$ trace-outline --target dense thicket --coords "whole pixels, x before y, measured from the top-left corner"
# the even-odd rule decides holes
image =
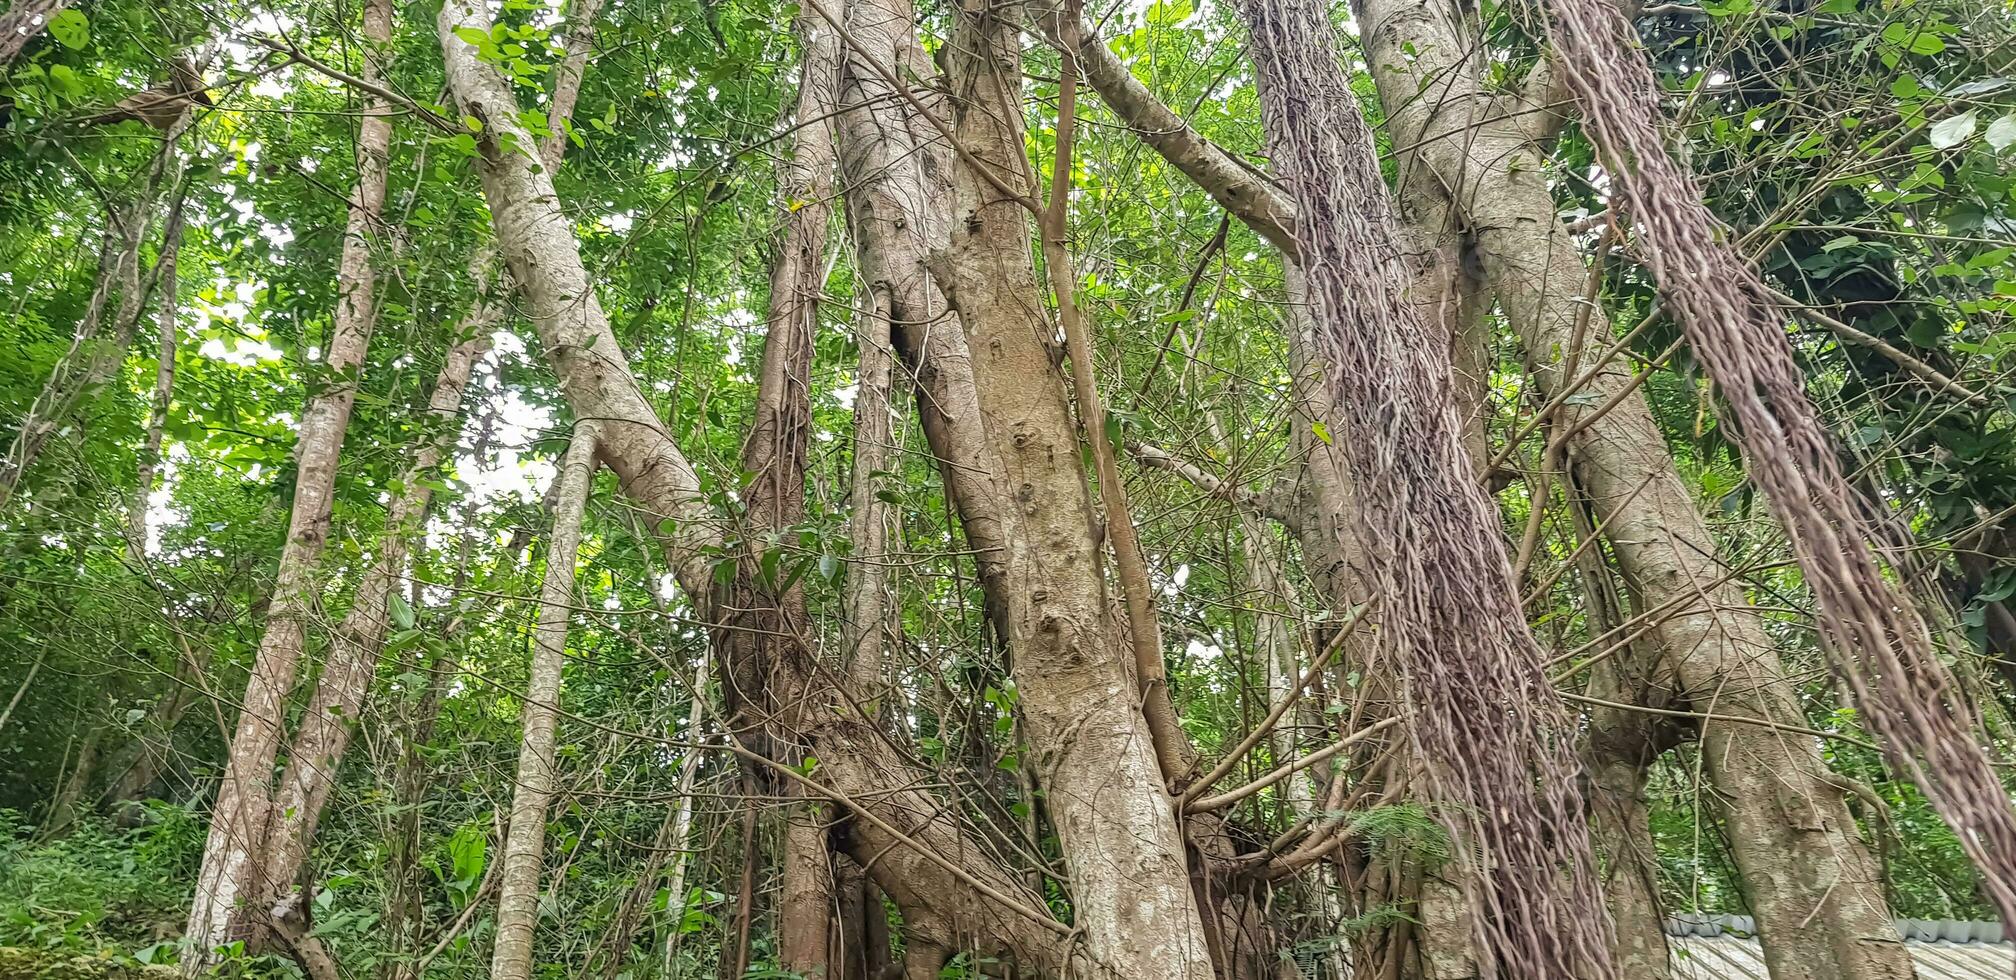
[[[2016,388],[2006,374],[2016,339],[2016,8],[1956,0],[1793,0],[1079,4],[1076,0],[505,0],[500,4],[16,0],[0,17],[0,930],[1,971],[175,968],[184,974],[439,977],[1668,977],[1668,915],[1751,914],[1775,980],[1910,976],[1892,918],[1996,918],[2016,692]]]

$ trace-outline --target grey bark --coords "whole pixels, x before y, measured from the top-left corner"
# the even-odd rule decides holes
[[[371,246],[385,199],[392,107],[375,95],[367,101],[357,140],[357,181],[350,200],[339,266],[334,324],[323,370],[324,384],[310,398],[299,427],[295,496],[264,634],[247,687],[213,814],[185,939],[183,974],[196,977],[215,962],[214,948],[233,939],[249,937],[250,902],[272,885],[258,877],[265,864],[265,829],[272,815],[271,769],[281,741],[288,694],[293,685],[319,589],[315,567],[328,537],[337,467],[375,318]],[[393,21],[390,0],[373,0],[364,9],[362,34],[367,43],[364,78],[381,79]]]
[[[552,519],[528,684],[521,716],[522,735],[509,821],[499,860],[501,865],[496,932],[490,975],[499,980],[527,980],[531,976],[548,808],[557,785],[556,737],[566,644],[575,593],[576,565],[584,512],[596,470],[597,434],[594,422],[579,422],[562,463],[563,474]]]
[[[560,210],[549,175],[501,146],[502,133],[529,142],[517,119],[517,108],[507,83],[455,35],[455,28],[489,26],[475,5],[453,0],[444,5],[439,27],[451,88],[461,109],[484,122],[479,161],[499,243],[563,389],[578,417],[601,419],[604,457],[629,495],[657,527],[680,586],[705,615],[711,613],[712,561],[706,549],[720,541],[719,519],[707,506],[692,467],[667,434],[639,389],[596,298],[567,218]],[[921,941],[968,948],[1057,971],[1067,962],[1068,930],[1041,913],[1042,901],[987,858],[988,850],[938,814],[942,806],[919,786],[928,782],[886,744],[871,721],[860,716],[830,683],[812,683],[816,668],[807,652],[786,645],[773,682],[788,691],[819,696],[822,706],[807,709],[806,746],[819,760],[820,789],[850,803],[849,848],[871,866],[877,882],[904,911]]]
[[[1492,291],[1525,348],[1529,367],[1550,398],[1592,372],[1577,369],[1577,353],[1611,337],[1607,317],[1593,316],[1582,300],[1587,274],[1577,244],[1556,216],[1539,150],[1480,82],[1472,34],[1448,8],[1382,0],[1362,3],[1368,56],[1395,142],[1415,149],[1401,156],[1402,187],[1416,197],[1440,197],[1479,255]],[[1576,432],[1567,446],[1577,479],[1592,499],[1620,568],[1646,608],[1684,604],[1653,633],[1686,702],[1697,709],[1796,725],[1805,721],[1794,689],[1760,618],[1737,583],[1724,579],[1716,543],[1683,481],[1642,392],[1624,393],[1633,372],[1614,362],[1601,366],[1558,411],[1558,424]],[[1912,975],[1883,900],[1879,873],[1815,744],[1756,725],[1709,722],[1700,734],[1705,760],[1729,821],[1731,842],[1775,977],[1883,978]],[[1615,400],[1606,414],[1582,423]]]
[[[1203,925],[1191,893],[1184,840],[1173,815],[1133,676],[1115,655],[1091,505],[1062,377],[1044,339],[1055,332],[1037,304],[1028,212],[996,187],[1034,188],[1023,140],[1021,71],[1015,4],[962,0],[947,51],[955,136],[968,151],[954,169],[954,219],[949,248],[934,259],[934,274],[958,314],[967,338],[986,433],[1016,506],[996,516],[1005,525],[1003,570],[1008,634],[1025,727],[1071,879],[1074,916],[1094,960],[1123,976],[1212,977]]]

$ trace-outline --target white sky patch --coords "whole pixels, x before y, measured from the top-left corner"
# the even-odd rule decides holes
[[[213,338],[204,342],[198,349],[198,353],[204,357],[243,367],[253,367],[261,363],[280,360],[284,353],[261,340],[236,339],[228,346],[223,339]]]
[[[178,442],[166,446],[158,473],[160,484],[148,493],[146,508],[147,536],[144,546],[145,554],[157,557],[161,552],[161,537],[163,528],[181,523],[184,518],[173,505],[173,494],[179,472],[179,465],[189,459],[187,448]]]
[[[467,450],[457,452],[455,474],[470,487],[470,501],[481,505],[506,499],[535,500],[543,494],[555,471],[551,461],[541,458],[526,458],[522,454],[538,436],[554,427],[554,418],[550,409],[526,402],[518,391],[505,391],[491,396],[474,414],[495,413],[498,421],[493,436],[494,459],[486,463]]]
[[[1223,648],[1215,644],[1208,644],[1196,638],[1192,638],[1188,642],[1186,649],[1186,655],[1194,661],[1201,663],[1213,663],[1223,658],[1224,653]]]

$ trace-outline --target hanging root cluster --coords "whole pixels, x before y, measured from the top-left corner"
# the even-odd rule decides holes
[[[1382,595],[1380,635],[1403,667],[1412,738],[1440,814],[1455,835],[1473,914],[1481,974],[1510,978],[1610,978],[1608,925],[1602,914],[1577,778],[1573,722],[1542,670],[1542,654],[1523,619],[1495,509],[1475,480],[1452,399],[1448,330],[1423,320],[1408,299],[1398,228],[1356,99],[1343,73],[1327,5],[1299,0],[1240,0],[1249,29],[1273,161],[1299,204],[1296,232],[1310,310],[1327,356],[1334,409],[1356,480],[1355,513],[1368,547],[1372,584]]]
[[[1665,302],[1728,402],[1752,478],[1763,488],[1817,600],[1819,620],[1830,652],[1870,728],[1884,739],[1893,764],[1911,774],[1982,872],[1982,884],[2006,921],[2016,921],[2016,814],[1977,737],[1978,723],[1908,600],[1885,580],[1830,440],[1803,388],[1801,373],[1763,281],[1722,236],[1692,177],[1667,151],[1660,132],[1656,80],[1630,35],[1631,26],[1610,0],[1543,0],[1542,11],[1558,67],[1584,113],[1584,127],[1600,152]]]

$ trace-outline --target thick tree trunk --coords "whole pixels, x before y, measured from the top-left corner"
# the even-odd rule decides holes
[[[215,806],[185,939],[183,973],[196,977],[215,962],[213,949],[227,941],[252,937],[249,903],[274,884],[260,879],[268,853],[263,833],[272,815],[271,770],[282,736],[288,694],[294,683],[308,623],[314,613],[318,585],[315,567],[328,536],[337,465],[375,318],[371,245],[386,194],[386,169],[392,125],[390,104],[374,96],[366,105],[357,140],[358,179],[349,206],[337,286],[338,301],[321,385],[311,397],[300,424],[293,508],[268,615],[267,628],[254,663]],[[367,43],[364,78],[381,79],[393,21],[390,0],[371,0],[364,9],[362,34]]]
[[[1684,699],[1698,710],[1803,726],[1797,695],[1755,610],[1737,583],[1725,580],[1716,547],[1641,392],[1631,390],[1632,370],[1614,362],[1592,367],[1582,351],[1606,346],[1612,337],[1607,318],[1592,317],[1583,297],[1588,274],[1570,232],[1556,219],[1539,152],[1513,118],[1494,102],[1477,73],[1472,35],[1448,8],[1389,0],[1363,0],[1364,36],[1393,139],[1413,151],[1401,155],[1402,187],[1411,196],[1431,199],[1465,230],[1544,395],[1560,401],[1555,422],[1571,432],[1568,453],[1625,576],[1645,608],[1678,607],[1643,647],[1663,651]],[[1815,744],[1758,725],[1710,722],[1701,733],[1705,761],[1729,820],[1731,842],[1775,977],[1908,977],[1911,967],[1891,924],[1877,869]],[[1643,922],[1619,931],[1650,934]]]
[[[915,381],[919,423],[959,517],[981,581],[988,620],[998,640],[1006,636],[1002,516],[1014,507],[999,476],[1000,465],[986,439],[967,341],[927,267],[931,256],[947,247],[951,215],[942,204],[951,197],[951,155],[940,127],[949,126],[936,86],[916,86],[904,79],[937,79],[937,70],[918,43],[914,6],[907,0],[847,0],[843,8],[847,42],[842,71],[840,152],[847,216],[860,259],[860,275],[873,301],[867,308],[886,323],[891,341]]]
[[[1572,750],[1573,722],[1544,673],[1544,656],[1524,621],[1496,512],[1461,444],[1464,425],[1451,396],[1450,342],[1409,302],[1410,273],[1368,133],[1340,63],[1335,29],[1323,7],[1274,0],[1244,0],[1239,9],[1249,27],[1264,118],[1275,160],[1298,203],[1295,229],[1307,273],[1307,294],[1335,387],[1329,398],[1358,490],[1354,521],[1381,546],[1367,555],[1382,601],[1381,644],[1395,655],[1412,711],[1411,739],[1443,820],[1457,843],[1455,865],[1470,907],[1481,967],[1510,977],[1611,976],[1607,922],[1587,916],[1598,890]]]
[[[562,462],[563,474],[552,519],[528,684],[522,711],[522,736],[508,827],[498,860],[501,867],[496,932],[490,975],[499,980],[530,980],[533,963],[533,941],[537,921],[548,807],[557,785],[556,738],[565,651],[575,592],[576,562],[585,507],[596,473],[597,431],[593,422],[576,423],[572,441]]]
[[[1037,775],[1069,869],[1075,920],[1095,961],[1124,976],[1212,977],[1203,926],[1191,894],[1184,841],[1175,820],[1132,673],[1115,654],[1090,497],[1062,379],[1045,338],[1055,332],[1036,303],[1028,214],[1003,191],[1027,194],[1033,187],[1023,139],[1020,52],[1012,5],[963,0],[948,49],[956,136],[971,155],[954,168],[954,222],[949,249],[936,259],[934,272],[967,333],[982,418],[1017,506],[997,517],[1007,528],[1003,565],[1009,647]]]
[[[569,220],[561,212],[548,175],[502,145],[503,134],[527,141],[507,82],[454,33],[461,26],[488,29],[475,4],[452,0],[444,6],[439,24],[451,87],[462,110],[486,123],[478,141],[484,185],[500,244],[563,389],[578,417],[602,419],[604,456],[628,494],[658,528],[680,586],[704,614],[712,614],[712,559],[706,549],[720,541],[718,520],[706,504],[693,469],[659,423],[622,356],[582,263]],[[848,844],[900,908],[920,941],[1014,958],[1037,969],[1086,971],[1085,960],[1066,956],[1071,930],[1044,913],[1042,900],[992,861],[987,849],[939,814],[943,806],[920,786],[930,782],[898,756],[868,720],[852,709],[862,701],[820,678],[807,650],[785,643],[772,682],[784,699],[818,697],[803,710],[805,747],[819,759],[819,790],[848,803]]]

